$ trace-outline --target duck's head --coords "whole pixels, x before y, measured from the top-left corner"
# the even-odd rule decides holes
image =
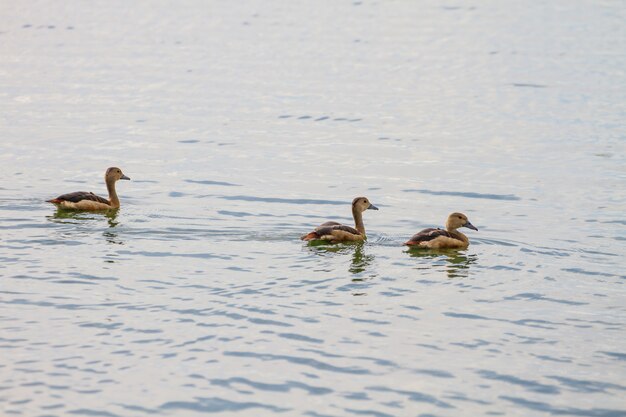
[[[370,209],[374,210],[378,210],[378,208],[369,202],[369,200],[365,197],[357,197],[353,200],[352,204],[352,208],[358,212],[363,212],[366,210]]]
[[[449,215],[446,224],[446,228],[449,230],[453,230],[457,229],[461,227],[466,227],[477,231],[478,230],[475,226],[471,224],[466,215],[456,212]]]
[[[110,182],[115,182],[119,180],[130,180],[130,178],[123,174],[123,173],[120,168],[115,167],[112,167],[108,168],[105,174],[105,180],[107,183]]]

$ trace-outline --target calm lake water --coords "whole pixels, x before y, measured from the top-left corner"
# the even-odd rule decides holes
[[[0,413],[4,416],[313,416],[626,416],[626,5],[618,1],[493,2],[388,1],[96,2],[5,1],[0,7],[0,379]],[[363,194],[381,209],[366,212],[367,244],[307,247],[298,237],[327,219],[351,222],[350,201]],[[120,166],[133,181],[117,184],[123,207],[111,215],[59,212],[45,200],[66,192],[84,190],[106,195],[102,174],[111,165]],[[421,228],[441,225],[451,211],[465,212],[479,231],[468,231],[472,246],[461,252],[409,252],[400,244]]]

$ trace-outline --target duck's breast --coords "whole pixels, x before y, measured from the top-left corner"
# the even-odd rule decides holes
[[[420,246],[429,248],[434,249],[462,249],[467,247],[468,243],[458,239],[445,236],[439,236],[434,239],[424,242],[420,242]]]

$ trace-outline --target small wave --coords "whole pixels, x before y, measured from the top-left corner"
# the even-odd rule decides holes
[[[503,200],[507,200],[514,201],[521,200],[521,198],[515,195],[511,194],[487,194],[471,192],[438,191],[423,189],[404,189],[403,192],[415,192],[425,194],[440,196],[450,196],[459,197],[480,199]]]

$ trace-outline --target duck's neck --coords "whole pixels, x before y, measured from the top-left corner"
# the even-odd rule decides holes
[[[465,243],[469,243],[469,240],[467,236],[460,232],[455,228],[452,228],[448,227],[446,228],[449,233],[456,238],[464,242]]]
[[[355,221],[355,226],[358,231],[364,236],[365,236],[365,230],[362,217],[362,212],[355,207],[352,208],[352,209],[354,221]]]
[[[115,185],[115,180],[106,180],[106,184],[109,196],[109,199],[110,203],[113,208],[119,208],[120,206],[120,202],[116,192]]]

